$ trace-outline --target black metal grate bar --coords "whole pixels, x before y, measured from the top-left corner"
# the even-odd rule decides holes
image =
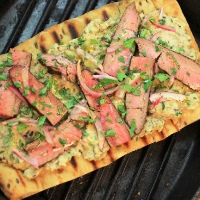
[[[16,25],[12,34],[10,37],[10,38],[7,43],[3,50],[3,52],[5,52],[9,51],[9,49],[13,46],[16,41],[18,37],[19,34],[20,36],[22,29],[23,31],[23,28],[30,14],[31,13],[35,3],[34,0],[31,0],[29,4],[27,6],[26,10],[25,10],[23,15],[21,19],[20,19]]]

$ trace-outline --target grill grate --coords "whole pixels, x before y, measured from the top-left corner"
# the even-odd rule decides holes
[[[65,183],[25,199],[30,200],[79,200],[112,200],[116,199],[123,200],[137,200],[141,199],[150,200],[152,199],[157,200],[179,199],[184,200],[192,199],[194,195],[198,196],[199,192],[196,192],[200,184],[200,134],[199,122],[197,122],[187,127],[175,135],[168,138],[164,141],[154,144],[129,154],[110,165],[69,182]],[[88,11],[102,6],[112,1],[108,0],[93,0],[89,1],[81,0],[32,0],[28,1],[24,0],[0,0],[0,53],[4,53],[21,42],[31,37],[41,31],[51,26],[67,19],[79,16]],[[195,0],[190,0],[190,4],[187,3],[188,0],[180,0],[181,5],[192,28],[199,44],[200,44],[200,28],[193,16],[199,12],[198,8],[193,9]],[[6,199],[2,192],[0,192],[0,200]],[[200,23],[200,18],[195,18],[198,22]],[[188,15],[192,13],[192,16]]]

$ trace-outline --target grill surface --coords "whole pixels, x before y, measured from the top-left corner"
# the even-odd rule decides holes
[[[73,181],[65,183],[30,197],[26,200],[76,200],[80,199],[87,200],[103,200],[108,199],[131,200],[135,199],[156,200],[166,200],[170,199],[183,200],[195,199],[199,196],[200,176],[200,122],[196,122],[174,135],[161,142],[149,146],[125,156],[107,167],[103,168],[79,178]],[[91,0],[89,1],[81,0],[8,0],[0,0],[0,53],[4,53],[21,42],[31,37],[46,28],[70,18],[76,17],[90,10],[111,2],[110,0]],[[200,19],[197,14],[199,13],[198,0],[179,0],[179,2],[196,38],[200,46]],[[6,199],[2,192],[0,192],[0,200]]]

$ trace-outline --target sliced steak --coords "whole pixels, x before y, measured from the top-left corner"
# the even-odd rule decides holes
[[[141,78],[139,78],[134,82],[134,86],[138,86],[140,89],[140,95],[136,96],[136,95],[129,93],[126,94],[126,100],[125,104],[127,109],[126,120],[126,121],[131,128],[133,122],[134,120],[135,125],[135,134],[139,134],[141,131],[144,125],[146,119],[148,102],[149,98],[150,88],[147,90],[144,89]],[[140,71],[140,73],[147,73],[145,74],[151,78],[152,78],[153,74],[153,66],[155,62],[155,60],[151,58],[141,57],[133,57],[131,61],[130,70],[136,69]]]
[[[0,87],[0,117],[5,118],[9,118],[13,117],[18,114],[18,113],[20,106],[21,101],[9,88],[5,89],[6,84],[10,83],[8,82],[10,81],[0,81],[1,86]]]
[[[138,46],[139,52],[139,56],[142,57],[146,57],[150,58],[157,59],[161,53],[161,46],[157,47],[152,41],[147,40],[143,38],[136,38],[135,41]]]
[[[40,113],[46,116],[51,123],[53,125],[57,124],[67,112],[67,108],[64,106],[62,102],[55,97],[51,91],[41,92],[41,91],[45,89],[45,86],[34,77],[29,71],[27,72],[25,67],[19,66],[14,66],[10,71],[10,77],[11,79],[16,86],[17,83],[19,91],[23,94],[30,104],[34,106]],[[25,73],[27,74],[26,79],[23,75],[24,71],[26,71]]]
[[[63,56],[58,56],[50,54],[42,54],[40,58],[44,65],[51,68],[52,70],[57,71],[66,76],[69,80],[73,81],[75,80],[76,72],[76,64],[75,64],[66,58],[62,57]]]
[[[129,49],[124,43],[127,39],[133,38],[133,44],[133,49],[135,44],[134,42],[134,38],[138,29],[138,27],[140,23],[140,18],[134,3],[131,3],[126,9],[122,17],[114,36],[109,48],[107,50],[103,65],[103,68],[106,73],[112,76],[116,76],[116,75],[120,68],[128,68],[130,60],[133,54],[130,47]]]
[[[52,160],[57,157],[67,149],[81,139],[82,134],[80,130],[75,127],[72,122],[69,122],[65,121],[60,126],[59,125],[57,130],[51,130],[49,134],[50,134],[53,139],[53,143],[47,143],[46,140],[40,141],[40,139],[36,140],[31,143],[27,145],[25,149],[32,160],[35,160],[35,167],[37,168],[42,165]]]
[[[23,51],[12,49],[10,49],[10,51],[12,54],[12,59],[14,67],[16,65],[20,65],[25,67],[29,67],[31,63],[32,55],[33,54],[29,53]]]
[[[196,63],[192,60],[182,55],[169,50],[165,48],[162,48],[162,53],[157,62],[159,67],[160,68],[165,71],[170,75],[174,75],[175,78],[179,80],[186,85],[195,90],[200,90],[200,65]]]
[[[101,125],[102,127],[107,141],[111,147],[118,146],[123,144],[127,142],[131,139],[130,136],[129,132],[125,124],[123,123],[119,123],[119,122],[121,118],[113,105],[110,100],[109,97],[105,96],[101,103],[100,98],[97,98],[91,96],[91,95],[82,88],[83,91],[88,102],[89,106],[95,108],[95,113],[97,117],[105,120],[99,120],[101,121]],[[82,70],[82,75],[88,87],[92,89],[98,83],[97,81],[93,79],[92,75],[89,71],[85,70],[83,72]]]

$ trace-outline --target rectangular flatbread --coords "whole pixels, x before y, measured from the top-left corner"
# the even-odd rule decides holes
[[[24,176],[23,172],[0,161],[0,186],[2,190],[9,199],[22,199],[49,188],[71,180],[108,165],[125,155],[131,152],[142,148],[150,144],[161,141],[180,130],[186,126],[200,119],[200,102],[198,101],[195,109],[186,109],[179,118],[171,119],[168,118],[164,120],[164,124],[161,130],[154,130],[147,134],[143,131],[139,137],[134,137],[128,142],[118,147],[111,147],[104,157],[100,159],[91,161],[80,155],[78,156],[73,156],[66,164],[54,170],[48,169],[44,167],[40,167],[39,171],[39,175],[30,179]],[[121,0],[123,1],[113,3],[106,5],[101,8],[91,11],[79,17],[65,21],[49,28],[41,32],[35,36],[23,42],[13,49],[27,52],[32,54],[32,67],[38,61],[37,56],[41,53],[46,54],[56,43],[60,43],[61,40],[64,45],[73,39],[81,36],[86,26],[94,19],[100,18],[104,21],[110,18],[117,19],[120,17],[130,3],[134,2],[137,10],[142,20],[151,13],[159,13],[163,6],[163,12],[174,19],[180,20],[183,26],[184,32],[188,36],[186,37],[188,48],[193,49],[192,54],[188,56],[196,61],[199,61],[199,50],[188,24],[176,0],[166,1],[168,0],[150,0],[146,1],[136,0]],[[4,61],[7,55],[0,55],[0,63]],[[196,92],[198,97],[199,93],[200,92]]]

